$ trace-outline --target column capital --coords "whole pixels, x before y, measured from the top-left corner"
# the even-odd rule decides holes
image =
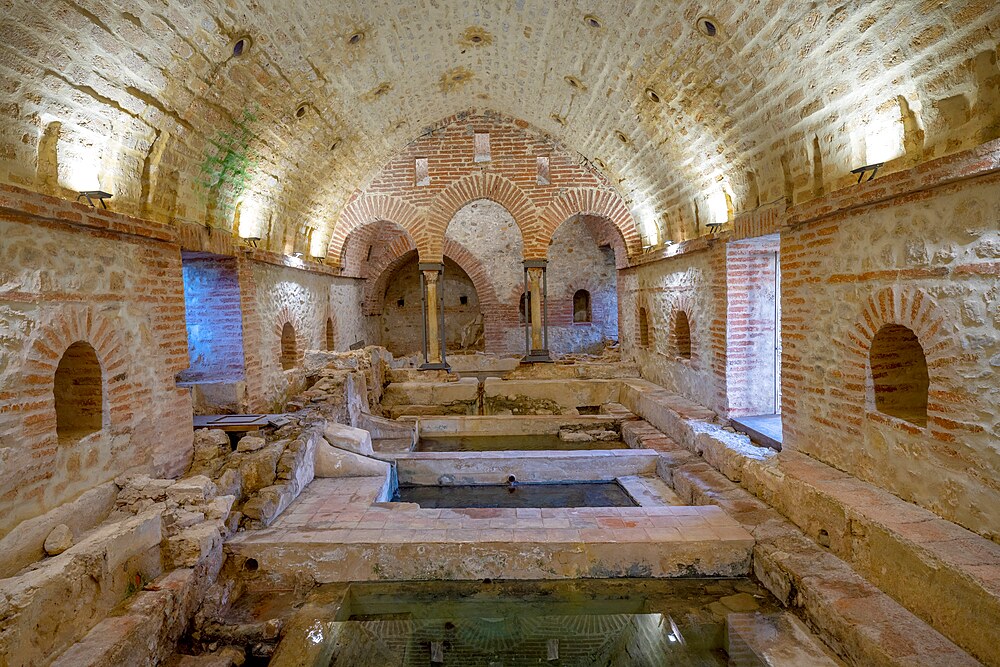
[[[534,268],[538,268],[545,269],[547,266],[547,259],[533,259],[529,260],[523,260],[523,267],[526,269]]]
[[[444,271],[444,263],[426,262],[418,262],[418,269],[422,272],[434,272],[432,271],[440,272]]]

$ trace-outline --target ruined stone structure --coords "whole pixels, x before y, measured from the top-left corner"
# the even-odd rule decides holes
[[[348,584],[367,581],[729,578],[726,594],[662,636],[639,617],[595,623],[581,640],[608,665],[697,632],[727,632],[730,664],[764,664],[1000,665],[995,646],[1000,619],[1000,7],[995,0],[652,2],[290,2],[10,0],[0,14],[0,581],[0,665],[240,664],[249,655],[275,664],[348,664],[352,654],[390,665],[399,641],[473,660],[471,645],[443,644],[425,627],[393,626],[380,645],[328,644],[331,608],[348,617]],[[435,509],[393,499],[398,487],[600,481],[619,483],[634,507]],[[555,447],[446,453],[420,448],[437,437],[536,438]],[[783,649],[767,659],[757,630],[763,609],[776,616]],[[246,608],[293,590],[283,613],[250,619]],[[299,642],[316,622],[327,628],[322,650]],[[218,415],[241,415],[253,423],[228,434]],[[534,634],[531,651],[555,650]]]

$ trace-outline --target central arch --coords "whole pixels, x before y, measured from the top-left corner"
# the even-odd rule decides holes
[[[490,200],[504,207],[511,215],[520,231],[522,240],[528,238],[527,232],[537,228],[537,214],[535,206],[523,191],[513,181],[494,173],[476,172],[467,175],[451,184],[436,196],[431,205],[426,224],[419,235],[415,237],[422,261],[440,261],[447,228],[457,213],[468,204],[478,200]]]

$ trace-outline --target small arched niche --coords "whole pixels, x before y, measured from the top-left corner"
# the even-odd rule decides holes
[[[926,427],[929,377],[925,355],[919,340],[912,330],[899,324],[885,324],[876,334],[872,341],[869,354],[869,363],[874,394],[875,407],[877,411],[922,427]]]
[[[678,357],[685,359],[690,359],[692,355],[691,350],[691,335],[689,319],[686,312],[682,310],[678,310],[675,316],[673,330],[672,329],[673,347]]]
[[[590,323],[592,320],[591,299],[590,294],[587,290],[581,289],[575,292],[573,298],[573,323]]]
[[[640,307],[638,316],[639,336],[639,343],[640,347],[647,348],[651,345],[651,335],[647,310],[643,307]]]
[[[282,328],[281,336],[280,363],[283,370],[287,370],[295,367],[297,356],[297,344],[295,331],[290,322],[285,322]]]
[[[54,381],[54,399],[56,415],[56,428],[58,440],[63,443],[78,440],[101,429],[103,425],[103,381],[101,365],[94,348],[86,341],[78,341],[69,346],[63,355],[56,369]]]

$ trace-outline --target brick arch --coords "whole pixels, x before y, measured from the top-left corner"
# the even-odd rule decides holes
[[[960,355],[948,330],[945,316],[937,311],[933,299],[920,289],[895,285],[879,290],[868,297],[859,317],[845,333],[834,340],[834,344],[847,351],[847,361],[841,371],[847,384],[864,389],[848,399],[857,409],[866,412],[871,418],[909,432],[920,433],[924,430],[914,424],[884,415],[876,410],[874,388],[870,364],[871,349],[877,333],[886,325],[900,325],[912,331],[923,349],[929,381],[927,411],[927,428],[939,427],[950,430],[956,416],[964,414],[967,409],[962,397],[947,389],[947,377],[941,371]]]
[[[295,337],[295,357],[293,367],[301,367],[304,356],[304,352],[307,347],[308,336],[305,324],[297,312],[285,305],[278,310],[272,323],[272,332],[273,346],[268,357],[268,364],[281,366],[280,360],[282,355],[282,335],[285,323],[291,324]]]
[[[556,230],[562,223],[576,215],[591,215],[607,218],[621,233],[628,256],[638,254],[641,250],[641,240],[636,222],[620,196],[613,191],[594,188],[574,188],[565,191],[553,200],[549,205],[538,217],[538,227],[523,232],[525,239],[525,257],[529,259],[542,259],[546,257],[548,246]]]
[[[379,221],[389,221],[398,225],[409,233],[411,237],[417,238],[417,232],[423,228],[423,217],[416,207],[399,198],[385,195],[364,194],[351,201],[344,210],[334,227],[328,248],[327,256],[335,262],[334,266],[339,266],[347,237],[357,228]]]
[[[25,438],[37,438],[47,445],[57,444],[54,386],[56,370],[63,355],[72,344],[79,341],[86,342],[94,349],[101,367],[103,405],[102,430],[115,434],[126,432],[131,428],[134,417],[132,406],[146,399],[142,396],[137,396],[130,372],[127,347],[117,332],[122,328],[110,318],[89,308],[67,306],[52,322],[42,328],[32,344],[23,371],[24,390],[19,392],[19,397],[30,407],[24,411],[11,414],[21,421],[19,429]]]
[[[410,233],[400,225],[390,220],[377,220],[354,228],[344,241],[340,257],[341,274],[348,277],[366,278],[370,275],[378,275],[381,268],[382,258],[387,251],[391,254],[400,249],[404,251],[417,248]],[[379,245],[379,252],[371,261],[367,261],[367,247],[373,244]]]
[[[422,261],[436,262],[441,260],[446,230],[454,216],[465,206],[473,201],[486,199],[501,205],[510,213],[519,229],[523,243],[527,243],[528,236],[527,231],[537,228],[537,211],[530,198],[513,182],[498,174],[478,171],[460,178],[436,195],[431,205],[426,224],[415,237]]]

